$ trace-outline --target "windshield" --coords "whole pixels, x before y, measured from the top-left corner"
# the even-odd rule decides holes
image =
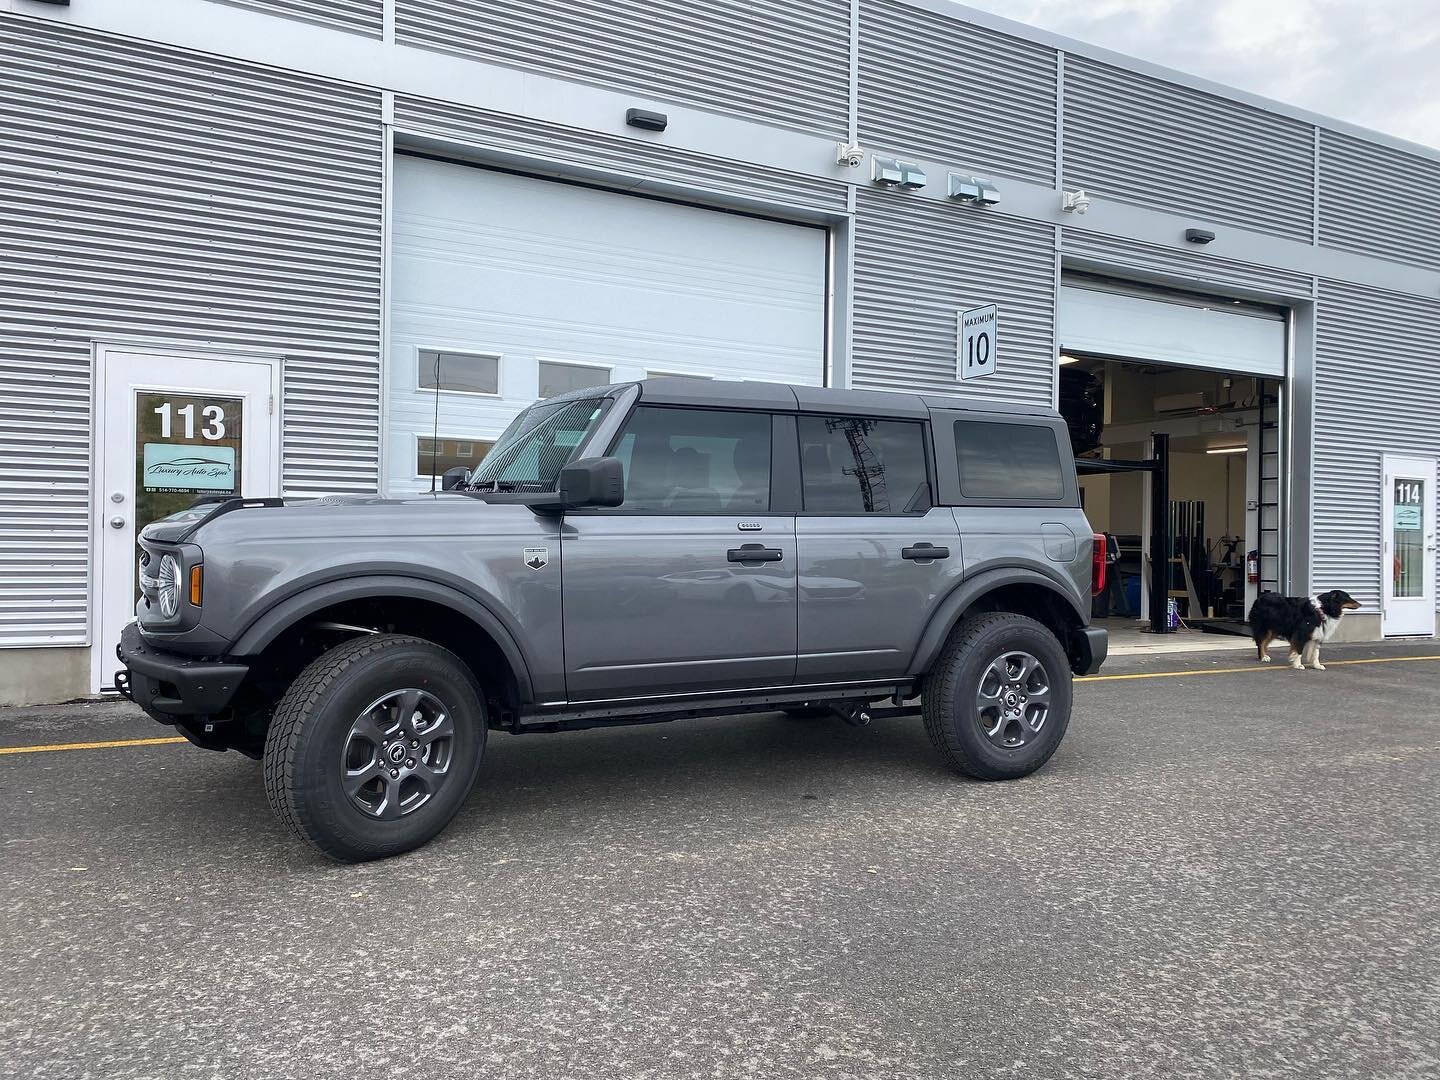
[[[483,460],[469,486],[474,490],[526,492],[548,492],[556,490],[560,471],[610,404],[609,398],[586,398],[533,405],[518,415]]]

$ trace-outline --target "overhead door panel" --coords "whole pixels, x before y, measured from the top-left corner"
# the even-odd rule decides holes
[[[594,384],[635,379],[655,373],[819,384],[824,373],[827,240],[824,230],[426,159],[401,156],[396,163],[392,272],[389,466],[392,491],[423,485],[416,447],[435,425],[435,393],[421,387],[421,352],[432,365],[435,351],[498,357],[498,393],[441,393],[438,429],[443,440],[493,440],[518,410],[540,394],[542,364],[592,370]]]
[[[1177,302],[1062,284],[1059,323],[1062,350],[1283,379],[1285,371],[1285,325],[1279,315],[1239,313],[1221,307]]]

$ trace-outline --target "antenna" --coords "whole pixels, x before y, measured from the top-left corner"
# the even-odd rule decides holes
[[[435,350],[435,395],[434,418],[432,433],[432,465],[430,494],[434,494],[436,490],[439,445],[438,438],[438,421],[441,386],[440,380],[441,350]]]

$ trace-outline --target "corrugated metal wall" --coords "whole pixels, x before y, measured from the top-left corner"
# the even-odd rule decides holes
[[[1175,248],[1068,227],[1062,230],[1062,253],[1067,260],[1101,263],[1123,272],[1128,270],[1140,275],[1156,275],[1184,280],[1192,291],[1204,291],[1206,287],[1285,298],[1309,298],[1313,280],[1307,275],[1218,257],[1187,249]]]
[[[863,0],[860,11],[859,130],[862,143],[901,154],[924,156],[956,166],[1048,184],[1055,178],[1057,51],[893,0]]]
[[[383,16],[384,0],[326,0],[322,3],[316,3],[311,0],[219,0],[233,6],[244,7],[380,38],[383,31]]]
[[[1440,162],[1323,129],[1320,133],[1320,241],[1323,245],[1432,269],[1440,269],[1440,166]]]
[[[1055,262],[1054,227],[961,206],[863,189],[857,196],[853,330],[852,385],[858,388],[933,391],[1051,404],[1054,378]],[[957,311],[994,302],[1000,307],[996,374],[961,385],[956,379]]]
[[[1113,199],[1163,211],[1195,214],[1200,221],[1225,222],[1260,232],[1309,242],[1312,236],[1314,156],[1312,127],[1298,120],[1067,54],[1064,77],[1064,178],[1067,188],[1083,187],[1095,198]]]
[[[0,644],[82,643],[86,635],[92,341],[125,338],[161,345],[183,341],[264,348],[285,354],[284,472],[288,492],[362,491],[376,488],[380,290],[381,140],[378,94],[45,23],[0,17],[0,359]]]
[[[1313,590],[1347,589],[1370,611],[1378,611],[1381,597],[1382,455],[1388,453],[1440,457],[1440,410],[1437,406],[1437,360],[1440,356],[1440,300],[1408,296],[1327,280],[1321,282],[1318,312],[1315,401]]]
[[[450,138],[487,149],[533,155],[544,160],[645,177],[719,193],[832,212],[843,211],[847,203],[845,184],[690,152],[648,142],[537,121],[507,114],[414,97],[396,96],[394,108],[395,123],[400,129]]]
[[[714,0],[701,4],[680,0],[660,0],[578,4],[564,0],[396,0],[396,39],[405,43],[632,91],[665,100],[725,111],[757,120],[842,137],[847,127],[850,0]]]

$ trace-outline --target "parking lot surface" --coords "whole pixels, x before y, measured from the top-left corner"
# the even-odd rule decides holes
[[[1327,648],[1328,672],[1296,672],[1228,653],[1119,662],[1077,688],[1071,731],[1050,765],[1029,779],[996,785],[964,780],[943,769],[915,718],[858,727],[770,714],[558,735],[492,736],[478,787],[460,818],[436,842],[408,856],[364,866],[335,866],[293,841],[269,815],[257,762],[168,743],[131,743],[171,734],[119,703],[0,711],[0,784],[8,801],[0,853],[0,1075],[31,1078],[626,1077],[1435,1077],[1440,1069],[1440,647]],[[121,745],[14,753],[15,748],[102,742]]]

